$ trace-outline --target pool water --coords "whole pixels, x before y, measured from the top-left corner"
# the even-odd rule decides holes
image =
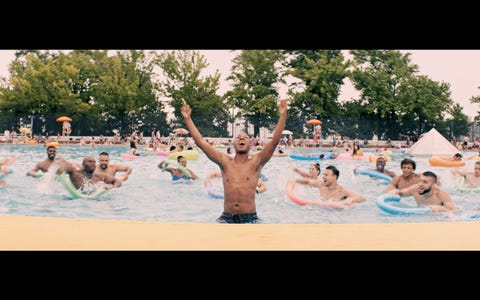
[[[110,152],[111,163],[125,164],[133,168],[133,172],[120,188],[107,193],[97,200],[87,199],[71,199],[61,184],[48,173],[41,178],[33,178],[25,174],[37,163],[47,158],[46,148],[41,145],[0,145],[0,157],[15,156],[17,161],[11,167],[13,173],[7,176],[7,185],[0,187],[0,213],[12,215],[139,221],[216,223],[216,218],[223,212],[223,199],[215,199],[208,195],[203,185],[203,180],[208,173],[218,170],[218,166],[208,160],[202,152],[197,160],[189,160],[187,166],[201,178],[188,184],[173,184],[169,173],[163,172],[156,166],[167,157],[142,152],[139,160],[123,160],[120,155],[129,151],[129,146],[97,146],[61,145],[57,148],[57,156],[80,164],[85,156],[92,155],[98,160],[98,154],[103,151]],[[267,192],[257,195],[257,212],[263,223],[276,224],[341,224],[364,223],[429,222],[475,221],[476,209],[480,204],[477,193],[463,193],[455,190],[451,168],[439,167],[430,167],[426,157],[413,158],[417,163],[417,174],[429,170],[439,174],[442,187],[450,193],[458,210],[454,212],[423,215],[390,215],[380,210],[376,205],[376,199],[386,188],[384,181],[363,175],[353,175],[353,168],[374,168],[375,164],[368,161],[334,160],[326,160],[320,161],[322,172],[327,165],[335,165],[340,171],[339,183],[366,196],[367,200],[353,208],[342,210],[331,209],[314,206],[299,206],[288,199],[285,194],[285,186],[288,178],[300,176],[291,171],[290,166],[296,166],[305,171],[314,161],[294,160],[288,157],[272,157],[262,171],[267,178]],[[304,198],[313,199],[318,198],[318,189],[296,184],[295,193]],[[403,153],[397,150],[392,154],[392,160],[385,167],[400,175],[400,162],[404,157]],[[319,151],[314,149],[284,149],[288,154],[300,155]],[[467,165],[459,169],[473,171],[474,160],[466,160]],[[402,202],[415,206],[413,198],[406,197]],[[221,187],[221,179],[215,179],[214,184]],[[465,157],[475,154],[465,153]]]

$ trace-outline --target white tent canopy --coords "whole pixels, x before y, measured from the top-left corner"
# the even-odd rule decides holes
[[[453,155],[458,152],[457,148],[454,146],[442,135],[433,127],[429,132],[425,134],[414,144],[404,153],[414,155]]]

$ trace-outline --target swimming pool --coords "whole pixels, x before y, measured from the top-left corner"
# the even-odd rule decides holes
[[[45,178],[36,179],[25,175],[36,163],[46,158],[46,149],[41,145],[0,145],[0,157],[13,156],[17,159],[12,167],[13,173],[7,176],[7,185],[0,187],[0,213],[14,215],[140,221],[216,223],[216,218],[223,212],[223,200],[210,197],[203,186],[203,179],[209,173],[219,168],[201,153],[198,160],[188,161],[188,167],[196,172],[200,179],[189,184],[171,184],[169,173],[161,171],[156,165],[166,157],[144,153],[140,159],[131,161],[122,159],[119,154],[129,152],[129,146],[97,146],[61,145],[57,148],[57,157],[62,157],[72,162],[80,163],[86,155],[93,155],[98,160],[98,154],[104,150],[110,153],[111,162],[129,165],[134,169],[128,181],[124,182],[121,188],[106,194],[97,200],[85,199],[69,199],[65,190],[59,182]],[[417,173],[429,170],[436,172],[441,177],[442,187],[450,193],[458,211],[448,213],[404,216],[400,215],[390,215],[380,210],[375,203],[378,196],[387,187],[383,181],[360,175],[354,176],[352,169],[362,167],[374,168],[374,164],[368,161],[330,160],[320,161],[322,170],[329,164],[335,165],[340,171],[339,183],[366,196],[367,200],[352,209],[338,210],[312,206],[299,206],[288,199],[285,194],[285,186],[288,178],[292,176],[297,177],[287,166],[294,165],[306,171],[312,161],[293,160],[288,157],[273,157],[262,170],[267,178],[267,192],[257,195],[257,212],[263,223],[276,224],[340,224],[373,223],[424,222],[444,222],[478,220],[470,217],[474,209],[480,206],[477,193],[462,193],[455,190],[451,168],[439,167],[430,167],[426,157],[413,159],[417,162]],[[404,157],[401,152],[394,152],[392,161],[388,162],[386,168],[400,174],[400,162]],[[318,190],[297,184],[296,193],[312,199],[318,196]],[[315,149],[284,149],[290,154],[299,154],[319,152]],[[472,170],[475,161],[467,160],[466,166],[460,169]],[[414,205],[413,199],[406,198],[406,202]]]

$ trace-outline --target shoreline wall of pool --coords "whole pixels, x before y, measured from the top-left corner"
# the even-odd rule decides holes
[[[117,250],[138,251],[142,250],[195,251],[226,251],[235,250],[258,251],[351,250],[480,250],[480,239],[475,238],[480,232],[480,222],[401,223],[379,224],[223,224],[144,222],[39,217],[0,215],[0,230],[1,250],[34,250],[38,251],[57,250]]]

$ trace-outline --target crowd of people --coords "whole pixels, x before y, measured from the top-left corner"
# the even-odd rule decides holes
[[[207,175],[205,180],[211,180],[215,177],[221,177],[223,186],[223,210],[217,219],[218,223],[258,223],[262,219],[257,215],[256,194],[267,192],[267,185],[262,178],[262,170],[277,150],[281,140],[287,117],[288,100],[279,100],[279,117],[270,141],[254,152],[250,150],[255,146],[247,132],[240,132],[225,150],[220,150],[201,135],[191,116],[193,111],[186,101],[182,99],[181,113],[196,147],[202,150],[208,159],[218,166],[218,170]],[[47,158],[35,164],[25,175],[35,177],[48,172],[54,165],[56,174],[67,173],[75,188],[80,189],[86,185],[99,184],[106,189],[119,188],[129,178],[133,170],[130,166],[119,164],[111,164],[109,153],[101,151],[97,159],[89,155],[84,158],[81,164],[72,163],[63,158],[56,157],[56,146],[47,146],[46,150]],[[386,169],[387,160],[385,156],[381,155],[376,158],[374,171],[388,175],[392,180],[382,192],[402,196],[412,196],[419,206],[428,206],[432,212],[454,211],[456,207],[447,191],[441,188],[441,183],[436,173],[428,170],[421,173],[415,173],[417,163],[410,158],[404,158],[400,163],[401,173],[397,175],[394,171]],[[367,197],[338,183],[340,171],[334,164],[329,164],[322,170],[320,163],[316,162],[310,165],[307,172],[293,166],[294,172],[300,176],[294,182],[315,187],[318,191],[318,201],[342,201],[346,206],[365,202]],[[187,159],[181,155],[177,155],[176,162],[169,160],[163,160],[157,165],[161,170],[170,173],[172,181],[201,179],[195,171],[187,167]],[[480,161],[477,161],[473,172],[453,169],[452,173],[457,177],[463,177],[466,184],[480,187]],[[15,158],[5,158],[0,160],[0,184],[5,184],[10,166],[15,162]],[[185,138],[185,142],[170,146],[168,150],[183,153],[184,149],[192,149],[192,145]],[[136,137],[132,136],[130,143],[130,154],[138,156]],[[364,151],[355,143],[352,149],[352,155],[361,156]],[[148,147],[158,148],[157,135],[152,130],[152,140]],[[462,155],[456,154],[449,159],[454,160],[462,160]],[[166,148],[168,144],[161,147]]]

